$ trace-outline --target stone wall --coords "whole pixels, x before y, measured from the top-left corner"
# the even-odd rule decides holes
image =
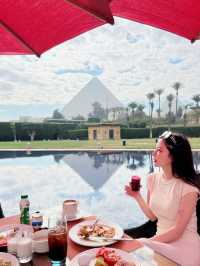
[[[92,126],[88,127],[88,136],[89,140],[95,140],[94,136],[95,136],[94,130],[95,132],[96,130],[96,140],[107,140],[109,139],[120,140],[121,136],[120,135],[120,126],[107,126],[103,125],[105,126]],[[112,132],[110,131],[113,131],[113,139],[112,136]]]

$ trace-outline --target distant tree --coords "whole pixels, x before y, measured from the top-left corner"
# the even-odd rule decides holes
[[[169,111],[168,112],[168,124],[169,130],[171,125],[172,119],[172,103],[174,99],[174,95],[172,94],[168,94],[166,98],[167,98]]]
[[[27,131],[28,136],[30,137],[30,141],[34,141],[35,135],[36,135],[37,125],[36,125],[33,123],[24,123],[23,126],[24,130]]]
[[[152,108],[152,104],[150,103],[152,103],[154,98],[155,98],[155,94],[153,93],[149,93],[147,94],[146,95],[146,96],[149,101],[149,118],[151,118],[151,113],[152,109],[150,108]]]
[[[198,107],[199,107],[200,98],[200,94],[195,94],[197,95],[193,95],[192,99],[195,103],[197,108]]]
[[[140,104],[139,103],[135,112],[135,118],[138,119],[144,119],[145,117],[145,112],[143,111],[144,109],[144,105]]]
[[[158,115],[158,119],[160,120],[161,112],[160,102],[161,94],[165,91],[162,89],[158,89],[156,90],[155,91],[155,92],[158,96],[158,104],[159,102],[158,106],[158,110],[157,111]]]
[[[177,116],[175,116],[179,119],[181,119],[183,115],[183,108],[180,106],[179,105],[177,112]]]
[[[52,119],[65,119],[63,115],[64,114],[60,114],[62,113],[58,111],[60,110],[56,109],[53,111]]]
[[[83,116],[79,114],[80,115],[78,115],[74,117],[72,117],[72,120],[83,120],[84,121],[85,120],[84,116]]]
[[[100,119],[98,118],[93,117],[89,117],[88,120],[89,123],[99,123],[100,121]]]
[[[95,102],[91,105],[93,106],[93,110],[89,115],[90,119],[92,117],[99,118],[101,120],[105,118],[106,116],[106,112],[104,108],[103,108],[99,102]]]
[[[192,106],[190,104],[186,104],[184,107],[183,118],[183,123],[185,128],[187,124],[187,115],[188,117],[187,113],[188,107]]]
[[[126,121],[129,122],[129,108],[128,107],[125,109],[126,113]]]
[[[16,135],[16,129],[15,122],[10,122],[10,127],[12,131],[13,135],[13,140],[16,141],[17,140]]]
[[[180,82],[176,82],[171,86],[175,89],[176,93],[176,102],[175,115],[177,118],[178,106],[178,97],[179,89],[180,89],[182,85]]]
[[[200,108],[199,104],[200,100],[200,94],[195,94],[197,95],[193,95],[192,99],[195,103],[196,105],[193,107],[190,108],[193,109],[195,113],[196,121],[196,123],[199,123],[200,112]]]
[[[153,114],[154,104],[153,99],[155,98],[155,94],[153,93],[150,93],[146,94],[146,95],[149,101],[149,110],[150,126],[150,133],[149,137],[152,138],[152,134],[153,118]]]
[[[135,113],[135,109],[137,108],[137,103],[136,102],[132,102],[127,106],[130,108],[131,112],[131,117],[133,121],[135,117],[135,115],[134,117]]]

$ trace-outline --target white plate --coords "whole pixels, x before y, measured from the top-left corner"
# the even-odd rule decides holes
[[[71,228],[69,232],[69,236],[71,239],[73,241],[78,244],[85,246],[92,247],[97,247],[106,246],[112,244],[116,242],[116,240],[108,241],[106,240],[105,242],[104,240],[100,241],[94,241],[82,239],[79,237],[78,233],[81,227],[85,225],[92,225],[95,221],[96,220],[92,220],[88,221],[85,221],[77,224]],[[102,224],[113,227],[115,230],[115,235],[112,237],[115,238],[122,238],[123,234],[123,230],[119,225],[108,221],[100,220],[99,219],[98,224]]]
[[[12,231],[15,228],[19,228],[20,232],[21,231],[33,232],[33,229],[31,225],[19,224],[10,224],[12,225],[8,225],[2,226],[0,228],[0,236],[2,236],[6,237],[8,233]]]
[[[70,263],[69,266],[79,266],[79,259],[82,257],[80,256],[88,255],[86,256],[92,259],[90,260],[94,259],[99,249],[100,248],[92,248],[94,249],[90,249],[85,251],[81,253],[80,253],[73,258]],[[109,248],[107,249],[115,250],[115,251],[117,255],[121,256],[121,258],[125,260],[130,262],[133,261],[134,261],[134,259],[133,255],[129,254],[129,253],[119,249]]]
[[[12,254],[0,252],[0,259],[2,259],[6,261],[10,261],[12,266],[19,266],[19,263],[15,256],[11,255]]]

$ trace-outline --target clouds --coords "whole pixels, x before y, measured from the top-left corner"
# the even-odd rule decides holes
[[[192,44],[188,41],[182,38],[167,32],[127,20],[116,18],[116,25],[112,26],[108,25],[102,26],[75,38],[48,51],[39,59],[33,56],[0,56],[0,100],[2,104],[21,105],[39,103],[45,105],[58,105],[58,108],[69,102],[92,77],[96,76],[124,103],[135,101],[146,103],[145,94],[158,88],[163,88],[168,92],[174,92],[171,86],[176,81],[182,82],[184,85],[180,92],[185,99],[198,92],[198,85],[200,81],[199,68],[200,46],[199,42]],[[142,90],[144,93],[137,93]]]
[[[59,75],[68,74],[88,74],[92,76],[98,76],[102,74],[104,69],[99,66],[95,64],[88,62],[88,61],[83,64],[83,68],[77,69],[59,69],[55,71],[55,74]]]

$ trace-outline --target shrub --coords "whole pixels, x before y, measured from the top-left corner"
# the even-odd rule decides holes
[[[69,130],[69,138],[73,140],[77,139],[81,140],[85,140],[88,139],[88,130],[86,129],[81,129],[77,130]]]

